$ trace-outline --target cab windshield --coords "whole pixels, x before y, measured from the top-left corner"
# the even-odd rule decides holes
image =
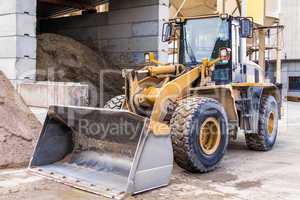
[[[182,36],[181,43],[181,63],[187,66],[192,66],[201,63],[203,58],[214,59],[218,57],[219,53],[219,49],[223,47],[229,47],[229,40],[230,42],[229,33],[229,25],[227,20],[223,20],[218,17],[213,18],[197,19],[188,20],[182,27],[181,38]]]

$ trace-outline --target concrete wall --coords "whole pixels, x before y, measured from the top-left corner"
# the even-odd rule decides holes
[[[300,77],[300,60],[283,60],[282,65],[282,71],[281,78],[283,86],[283,95],[284,97],[289,96],[300,96],[300,90],[298,91],[293,91],[289,90],[289,77],[293,77],[298,76]],[[267,77],[271,79],[275,76],[276,72],[275,69],[275,65],[276,64],[272,63],[267,67]]]
[[[299,13],[300,5],[300,0],[285,0],[281,2],[281,10],[280,19],[281,23],[285,26],[283,34],[283,44],[282,61],[282,81],[284,89],[284,95],[300,96],[300,91],[289,91],[288,86],[289,88],[289,77],[294,76],[300,76],[300,36],[298,33],[300,30],[300,17]]]
[[[25,103],[31,110],[40,122],[43,124],[46,118],[48,111],[49,106],[53,105],[70,106],[88,106],[89,104],[88,99],[89,101],[89,89],[88,85],[77,83],[50,82],[36,82],[26,81],[21,83],[17,83],[16,88],[17,92],[21,95]]]
[[[112,0],[109,7],[110,9],[109,13],[89,14],[78,16],[49,20],[40,22],[40,32],[56,33],[69,36],[85,44],[94,49],[104,52],[109,62],[115,65],[123,67],[131,67],[144,63],[144,52],[148,51],[152,51],[158,54],[160,60],[167,61],[168,57],[167,53],[168,45],[162,43],[160,38],[162,26],[163,23],[168,20],[169,14],[169,0]]]
[[[291,96],[300,96],[300,90],[298,91],[290,91],[288,87],[289,87],[289,77],[294,76],[299,76],[300,78],[300,60],[298,61],[294,61],[284,62],[282,66],[282,82],[284,86],[284,94]]]
[[[88,106],[89,104],[88,100],[89,100],[88,94],[89,92],[88,85],[79,83],[75,83],[53,82],[25,82],[17,85],[16,89],[23,99],[28,106],[33,107],[43,108],[47,108],[52,105],[75,106]]]
[[[300,91],[289,91],[289,77],[294,76],[300,76],[300,47],[299,49],[300,41],[300,36],[298,33],[300,30],[300,15],[297,13],[300,8],[300,0],[285,0],[281,2],[280,23],[285,26],[283,33],[283,48],[281,56],[282,60],[282,73],[283,95],[286,96],[290,95],[291,96],[300,96]],[[276,73],[274,65],[273,63],[268,70],[268,77],[274,77]],[[275,51],[271,51],[271,59],[275,59]],[[271,35],[275,35],[274,31]],[[273,44],[273,42],[270,43]]]
[[[300,27],[300,17],[299,13],[300,5],[300,1],[298,0],[283,0],[282,3],[282,11],[280,17],[281,22],[285,27],[283,36],[284,41],[283,58],[284,59],[300,59],[300,33],[299,35]]]
[[[0,60],[0,68],[10,80],[21,80],[27,78],[35,80],[36,70],[36,36],[35,32],[36,28],[36,0],[9,0],[11,1],[4,0],[0,0]]]

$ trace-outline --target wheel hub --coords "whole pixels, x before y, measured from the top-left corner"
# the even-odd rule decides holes
[[[199,143],[201,147],[201,148],[205,154],[210,155],[214,154],[217,150],[220,144],[221,140],[221,132],[220,125],[217,119],[211,117],[207,119],[206,119],[202,125],[200,129],[199,139]]]
[[[271,112],[268,119],[268,132],[269,136],[272,136],[274,128],[275,114],[272,112]]]

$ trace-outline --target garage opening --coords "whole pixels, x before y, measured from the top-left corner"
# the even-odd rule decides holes
[[[113,61],[113,56],[107,50],[112,41],[111,34],[118,30],[113,30],[108,24],[108,15],[110,3],[108,1],[98,0],[38,0],[37,5],[37,75],[36,77],[37,81],[70,82],[88,85],[89,94],[88,105],[95,107],[100,107],[111,98],[115,96],[123,93],[122,88],[124,82],[121,75],[121,65]]]

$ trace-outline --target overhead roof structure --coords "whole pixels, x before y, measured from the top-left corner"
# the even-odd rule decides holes
[[[225,12],[228,13],[235,15],[240,15],[241,9],[241,1],[239,0],[227,0],[223,2],[223,0],[171,0],[171,4],[175,10],[180,10],[179,14],[183,16],[195,16],[204,15],[219,14],[223,12],[224,10],[225,8]]]
[[[262,25],[270,25],[276,22],[279,17],[280,10],[281,0],[170,0],[171,6],[171,18],[178,16],[192,17],[196,16],[217,14],[226,13],[235,16],[241,16],[242,10],[242,4],[246,6],[246,15],[253,18],[255,23]]]
[[[230,14],[234,16],[241,16],[242,6],[242,1],[245,1],[247,9],[247,16],[253,17],[255,22],[262,25],[271,24],[279,18],[280,6],[280,0],[170,0],[171,9],[171,18],[178,16],[192,17],[202,15],[208,15],[225,13]],[[96,5],[107,3],[113,0],[38,0],[38,17],[44,18],[63,15],[67,13],[83,10],[94,9]]]
[[[77,11],[85,9],[89,9],[94,7],[99,4],[108,2],[108,0],[38,0],[38,13],[37,13],[39,17],[48,17],[62,14],[70,12]]]
[[[103,3],[111,1],[109,0],[38,0],[38,17],[47,17],[55,15],[63,14],[69,12],[86,9],[88,9],[94,6]],[[183,3],[183,7],[180,9],[180,13],[185,16],[191,16],[211,14],[219,13],[221,12],[223,0],[170,0],[170,4],[174,7],[175,10],[178,10]],[[227,9],[231,14],[240,11],[240,3],[239,5],[240,0],[225,0]]]

